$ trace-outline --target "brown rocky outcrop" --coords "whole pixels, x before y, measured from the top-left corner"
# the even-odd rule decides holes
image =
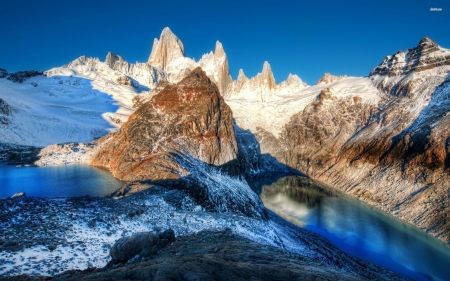
[[[144,104],[146,102],[150,101],[150,100],[153,96],[157,94],[162,90],[169,85],[170,85],[170,83],[164,80],[161,80],[156,86],[155,88],[154,88],[150,91],[142,93],[141,94],[134,97],[132,101],[133,101],[133,108],[137,109],[138,108]]]
[[[92,161],[91,165],[104,167],[110,170],[116,178],[127,180],[148,180],[175,179],[188,173],[175,159],[175,155],[187,154],[205,163],[218,166],[235,159],[237,155],[237,146],[234,134],[231,109],[224,101],[217,88],[200,68],[196,68],[185,78],[176,85],[170,85],[166,87],[138,109],[121,128],[120,132],[107,135],[100,140],[102,147]]]
[[[120,85],[133,86],[133,84],[132,80],[128,77],[124,75],[123,76],[119,76],[116,80],[116,82]]]

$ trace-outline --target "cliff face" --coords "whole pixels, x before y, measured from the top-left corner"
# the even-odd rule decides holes
[[[176,85],[169,85],[140,107],[121,128],[120,132],[107,135],[101,141],[102,147],[91,163],[92,165],[106,167],[112,172],[115,177],[126,180],[144,180],[173,179],[189,174],[176,160],[174,155],[187,154],[208,164],[221,165],[236,158],[237,154],[237,146],[234,134],[231,110],[221,96],[217,88],[200,68],[196,68],[185,78]]]
[[[162,32],[159,40],[155,38],[151,53],[149,57],[148,63],[151,65],[163,70],[173,61],[177,59],[185,56],[184,47],[180,39],[167,27],[162,30]]]
[[[362,92],[352,98],[339,96],[337,89],[323,89],[315,100],[298,113],[291,117],[276,142],[261,143],[261,147],[275,156],[282,162],[308,174],[319,181],[329,184],[423,229],[444,241],[450,242],[450,185],[450,118],[448,114],[450,110],[450,80],[448,58],[450,51],[440,47],[427,37],[420,41],[418,46],[406,52],[387,57],[384,61],[371,72],[370,79],[380,92],[380,99],[377,105],[364,102],[365,93]],[[284,148],[283,156],[279,156],[280,147]]]

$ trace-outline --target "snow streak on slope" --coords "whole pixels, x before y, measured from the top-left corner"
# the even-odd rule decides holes
[[[48,77],[42,76],[33,77],[22,83],[14,83],[6,79],[0,79],[0,98],[7,102],[12,108],[12,114],[8,117],[9,124],[0,125],[1,142],[24,145],[45,146],[56,143],[73,142],[88,142],[118,128],[120,123],[126,120],[132,112],[132,98],[136,95],[136,91],[133,87],[116,84],[117,72],[112,70],[102,63],[97,62],[104,66],[105,72],[101,74],[90,66],[77,66],[73,68],[55,68],[47,72]]]
[[[357,96],[362,98],[362,102],[372,104],[377,104],[380,100],[379,90],[373,86],[369,78],[356,77],[348,77],[326,85],[318,85],[304,88],[294,94],[281,96],[272,96],[271,102],[262,102],[252,99],[233,98],[225,99],[232,109],[237,124],[243,129],[249,129],[255,133],[257,127],[261,127],[278,137],[284,125],[290,120],[291,116],[301,111],[317,97],[323,89],[329,88],[334,97],[342,98],[340,97]]]

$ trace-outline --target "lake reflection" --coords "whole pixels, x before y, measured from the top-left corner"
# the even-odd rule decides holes
[[[414,280],[450,280],[450,247],[419,229],[358,201],[311,180],[305,177],[297,176],[282,177],[270,185],[262,185],[260,195],[266,207],[289,221],[326,237],[329,241],[342,250],[351,254],[389,269]]]

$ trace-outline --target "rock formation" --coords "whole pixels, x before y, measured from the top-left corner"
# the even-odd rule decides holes
[[[107,64],[110,68],[115,69],[115,66],[116,62],[120,62],[119,63],[124,61],[122,57],[111,52],[108,52],[108,53],[105,60],[105,64]]]
[[[251,100],[264,103],[272,101],[283,96],[294,94],[307,86],[297,75],[290,74],[286,80],[277,85],[270,66],[268,62],[266,61],[263,66],[262,72],[257,74],[255,77],[249,79],[245,76],[244,71],[240,68],[238,79],[230,84],[225,97],[232,99],[240,99]]]
[[[0,78],[5,78],[8,74],[8,73],[5,69],[1,68],[0,69]]]
[[[0,124],[6,125],[9,124],[9,121],[8,117],[11,113],[11,108],[8,103],[7,103],[2,99],[0,97]]]
[[[137,109],[141,106],[146,102],[150,101],[153,96],[157,94],[165,88],[171,84],[165,80],[161,80],[151,91],[145,92],[138,95],[133,98],[133,108]]]
[[[184,47],[180,39],[175,35],[172,32],[167,26],[162,32],[159,40],[155,38],[150,56],[149,55],[148,63],[153,66],[162,70],[165,70],[168,65],[175,60],[179,58],[185,57]]]
[[[339,80],[343,78],[344,77],[339,76],[335,76],[330,74],[331,73],[324,73],[324,76],[316,82],[316,85],[324,85],[332,83]]]
[[[13,82],[20,83],[21,83],[28,79],[28,78],[40,75],[44,75],[42,71],[28,70],[30,71],[21,71],[14,73],[10,73],[7,79]]]
[[[242,71],[239,72],[238,80],[232,85],[228,97],[249,99],[255,100],[261,102],[265,102],[271,100],[273,94],[276,89],[277,85],[270,66],[266,60],[263,65],[262,72],[258,73],[254,78],[248,79]]]
[[[423,37],[417,46],[404,52],[399,51],[392,56],[387,56],[380,65],[377,66],[370,74],[370,76],[379,75],[387,75],[387,77],[392,77],[402,75],[406,75],[412,71],[419,72],[438,67],[450,65],[450,54],[447,50],[440,47],[434,41],[427,37]]]
[[[294,91],[298,91],[306,87],[307,85],[299,76],[290,73],[285,81],[282,81],[278,86],[278,94],[281,95],[286,95],[293,94]]]
[[[400,52],[388,57],[371,72],[370,78],[373,84],[381,91],[378,105],[364,102],[365,93],[352,97],[341,97],[336,89],[324,89],[316,99],[303,110],[293,116],[276,142],[261,142],[261,148],[276,155],[280,147],[284,148],[284,156],[276,156],[280,161],[310,175],[317,180],[327,183],[421,228],[444,241],[450,242],[450,222],[448,218],[450,214],[449,176],[450,158],[449,142],[450,136],[450,119],[447,114],[450,110],[449,94],[450,90],[450,66],[447,59],[450,55],[450,51],[441,48],[428,38],[423,38],[418,46],[404,53]]]
[[[108,135],[101,139],[102,147],[91,163],[95,166],[101,166],[109,169],[116,178],[127,180],[145,180],[174,179],[189,173],[175,160],[174,155],[187,154],[208,164],[221,165],[235,159],[237,154],[237,147],[234,133],[231,110],[221,96],[217,88],[200,68],[196,68],[185,78],[177,84],[165,88],[137,110],[121,128],[120,132]]]
[[[205,54],[198,63],[198,64],[217,85],[222,95],[225,96],[229,85],[232,81],[229,71],[228,60],[225,52],[221,43],[217,41],[214,53]]]

